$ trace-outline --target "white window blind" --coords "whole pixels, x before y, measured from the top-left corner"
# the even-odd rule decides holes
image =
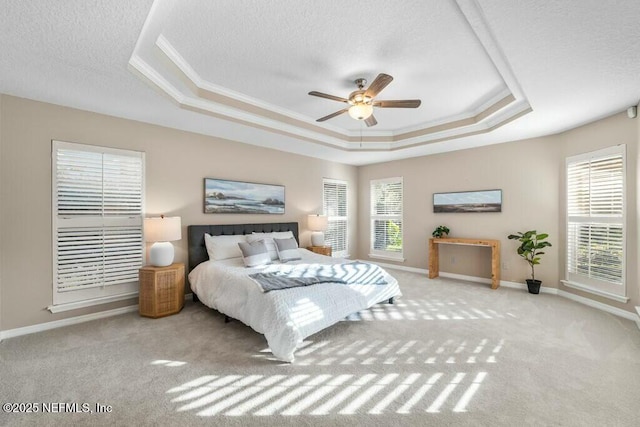
[[[403,181],[402,177],[377,180],[371,180],[371,255],[375,255],[394,258],[402,258],[403,248]]]
[[[582,284],[600,291],[620,296],[625,296],[625,182],[625,145],[567,158],[567,281],[576,284]]]
[[[328,220],[328,227],[325,233],[325,242],[332,247],[332,254],[336,257],[344,257],[348,255],[348,245],[347,182],[333,179],[323,179],[323,211]]]
[[[138,289],[138,269],[142,266],[144,246],[142,230],[144,195],[144,153],[53,141],[53,232],[54,252],[53,305],[75,302],[133,292]]]

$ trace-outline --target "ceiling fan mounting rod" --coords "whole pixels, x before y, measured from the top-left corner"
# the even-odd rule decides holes
[[[367,82],[367,80],[363,78],[359,78],[354,81],[357,86],[358,86],[359,90],[362,90],[366,84]]]

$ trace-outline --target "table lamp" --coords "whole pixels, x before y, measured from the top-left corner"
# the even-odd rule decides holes
[[[172,264],[174,259],[174,249],[172,241],[176,241],[181,239],[181,217],[166,217],[162,216],[158,218],[145,218],[144,223],[145,242],[152,242],[153,244],[150,249],[149,257],[149,261],[151,265],[158,267],[168,266]]]
[[[311,240],[311,246],[324,246],[325,243],[324,238],[324,234],[323,232],[327,230],[328,224],[328,218],[324,215],[314,214],[308,216],[308,228],[312,231]]]

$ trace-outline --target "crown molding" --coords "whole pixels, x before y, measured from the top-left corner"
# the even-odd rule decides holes
[[[206,81],[180,53],[162,33],[163,19],[170,19],[166,14],[154,21],[154,16],[163,15],[152,8],[129,62],[129,69],[155,89],[169,98],[182,109],[220,118],[246,126],[297,138],[304,141],[344,151],[369,151],[380,152],[401,150],[465,137],[490,132],[526,114],[532,110],[511,67],[495,37],[477,0],[455,0],[468,26],[475,34],[489,60],[493,63],[504,84],[476,102],[467,110],[446,118],[390,131],[348,131],[326,123],[319,124],[314,120],[306,116]],[[154,55],[152,60],[146,60],[150,55]]]

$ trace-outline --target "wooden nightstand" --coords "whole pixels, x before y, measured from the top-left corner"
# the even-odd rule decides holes
[[[169,266],[165,267],[144,266],[139,271],[139,280],[140,284],[139,295],[139,313],[143,316],[156,318],[178,313],[184,306],[185,267],[183,263],[175,263]]]
[[[332,256],[332,247],[330,246],[308,246],[306,249],[315,253],[328,256]]]

